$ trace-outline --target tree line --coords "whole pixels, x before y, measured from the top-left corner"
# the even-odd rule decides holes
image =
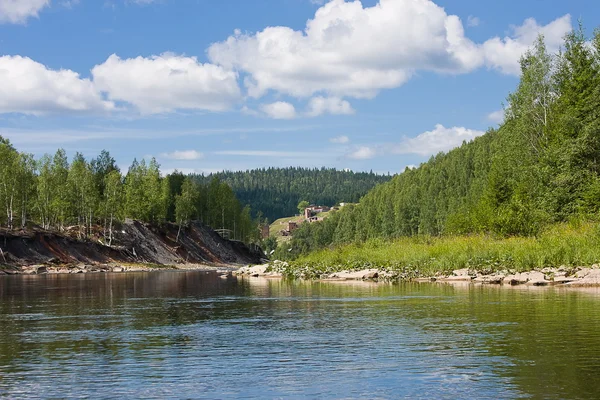
[[[447,153],[440,153],[416,169],[408,169],[388,182],[373,188],[357,205],[345,208],[322,223],[305,224],[295,233],[289,249],[281,249],[279,256],[302,254],[334,244],[361,242],[374,238],[390,238],[419,235],[444,235],[482,233],[505,236],[534,236],[550,224],[574,218],[595,218],[600,207],[600,29],[589,39],[581,25],[565,37],[563,46],[559,54],[549,54],[542,36],[521,59],[521,79],[515,91],[507,97],[504,122],[496,129],[489,129],[486,134]]]
[[[327,168],[307,168],[290,167],[286,168],[266,168],[235,172],[226,171],[208,175],[196,175],[192,177],[201,184],[206,184],[216,177],[229,185],[235,193],[238,199],[245,204],[249,204],[252,210],[270,221],[297,214],[297,204],[304,199],[314,204],[332,206],[341,202],[356,202],[377,184],[389,181],[392,177],[388,175],[378,175],[372,172],[357,172]]]
[[[86,237],[94,233],[94,227],[100,225],[109,246],[112,241],[114,225],[128,218],[136,219],[147,223],[160,224],[166,222],[178,223],[180,229],[193,220],[199,220],[214,228],[228,230],[231,238],[245,241],[258,240],[257,223],[252,219],[250,209],[239,201],[229,186],[216,177],[202,184],[178,171],[163,177],[160,172],[160,166],[154,158],[150,162],[134,160],[127,173],[123,175],[108,151],[104,151],[97,157],[89,161],[78,152],[69,163],[65,150],[60,149],[53,155],[45,155],[37,160],[30,154],[19,152],[7,139],[0,137],[0,202],[5,210],[0,216],[0,224],[10,229],[24,228],[30,224],[36,224],[45,229],[63,230],[70,226],[76,226],[79,237]]]

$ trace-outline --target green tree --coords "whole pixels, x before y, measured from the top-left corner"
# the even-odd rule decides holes
[[[103,200],[104,226],[104,238],[107,236],[106,232],[108,229],[108,246],[112,246],[113,234],[113,226],[115,220],[120,220],[122,215],[124,194],[123,188],[122,177],[118,170],[113,170],[107,174],[104,180],[104,187],[105,187]]]
[[[304,210],[310,206],[310,204],[308,201],[304,200],[303,200],[299,202],[297,206],[297,209],[301,215],[302,214],[306,211]]]
[[[176,241],[179,241],[179,237],[183,226],[188,224],[193,217],[198,213],[196,207],[200,194],[197,186],[190,178],[185,178],[181,187],[181,194],[175,195],[175,208],[176,220],[179,226]]]

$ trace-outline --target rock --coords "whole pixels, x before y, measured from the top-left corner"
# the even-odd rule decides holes
[[[467,275],[463,275],[459,276],[454,276],[442,277],[438,278],[439,281],[444,282],[471,282],[472,280],[471,276]]]
[[[480,276],[474,279],[473,281],[478,283],[487,284],[501,284],[503,281],[505,277],[504,275],[497,274],[495,275],[488,275]]]
[[[112,272],[123,272],[124,270],[124,268],[116,266],[111,268]]]
[[[574,276],[577,278],[583,278],[590,274],[591,269],[589,268],[582,268],[576,272]]]
[[[557,284],[563,284],[575,281],[579,280],[578,279],[573,277],[559,276],[555,276],[554,278],[554,282]]]
[[[596,269],[588,269],[587,274],[582,278],[572,282],[566,283],[566,285],[573,286],[600,286],[600,270]]]
[[[504,278],[503,281],[504,284],[517,285],[519,285],[527,283],[528,279],[527,275],[522,273],[516,273],[518,274],[509,275]]]
[[[373,271],[365,274],[362,279],[367,280],[377,279],[379,277],[379,273],[377,271]]]
[[[467,268],[462,268],[464,269],[455,270],[453,271],[453,275],[456,276],[463,276],[461,277],[469,276],[470,278],[469,269]]]
[[[39,274],[47,274],[48,272],[48,271],[47,267],[43,266],[41,266],[37,268],[36,273]]]
[[[543,279],[539,279],[541,280],[532,280],[528,282],[527,281],[527,285],[534,286],[546,286],[551,284],[553,282]]]

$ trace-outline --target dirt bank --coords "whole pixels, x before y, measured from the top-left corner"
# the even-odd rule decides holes
[[[115,232],[112,246],[105,245],[100,235],[96,235],[89,239],[80,240],[72,234],[52,232],[39,229],[20,231],[0,230],[0,270],[7,272],[40,270],[40,273],[57,269],[70,270],[77,268],[87,272],[101,270],[144,268],[172,266],[214,266],[252,264],[260,263],[262,255],[258,250],[253,250],[241,242],[225,240],[210,228],[198,222],[193,223],[180,234],[179,241],[176,241],[178,227],[173,224],[154,226],[133,221],[124,224]]]

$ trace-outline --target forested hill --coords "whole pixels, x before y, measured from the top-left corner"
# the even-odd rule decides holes
[[[215,176],[230,186],[239,200],[244,204],[248,204],[255,213],[260,212],[271,221],[297,213],[297,206],[300,201],[305,200],[313,204],[332,206],[340,202],[356,202],[377,184],[389,181],[391,176],[378,175],[373,173],[345,171],[325,168],[315,169],[288,167],[290,168],[275,168],[259,169],[235,172],[223,172],[206,176],[198,175],[193,176],[200,184],[208,184]]]
[[[371,191],[357,206],[344,209],[322,223],[306,224],[295,233],[290,254],[303,253],[332,244],[402,236],[458,234],[482,232],[505,236],[516,235],[535,235],[550,224],[574,218],[597,218],[600,205],[600,29],[590,40],[581,28],[566,36],[563,51],[559,54],[549,54],[541,37],[521,61],[522,75],[517,88],[507,99],[505,122],[497,129],[491,129],[486,134],[447,153],[437,155],[419,168],[407,171]]]

